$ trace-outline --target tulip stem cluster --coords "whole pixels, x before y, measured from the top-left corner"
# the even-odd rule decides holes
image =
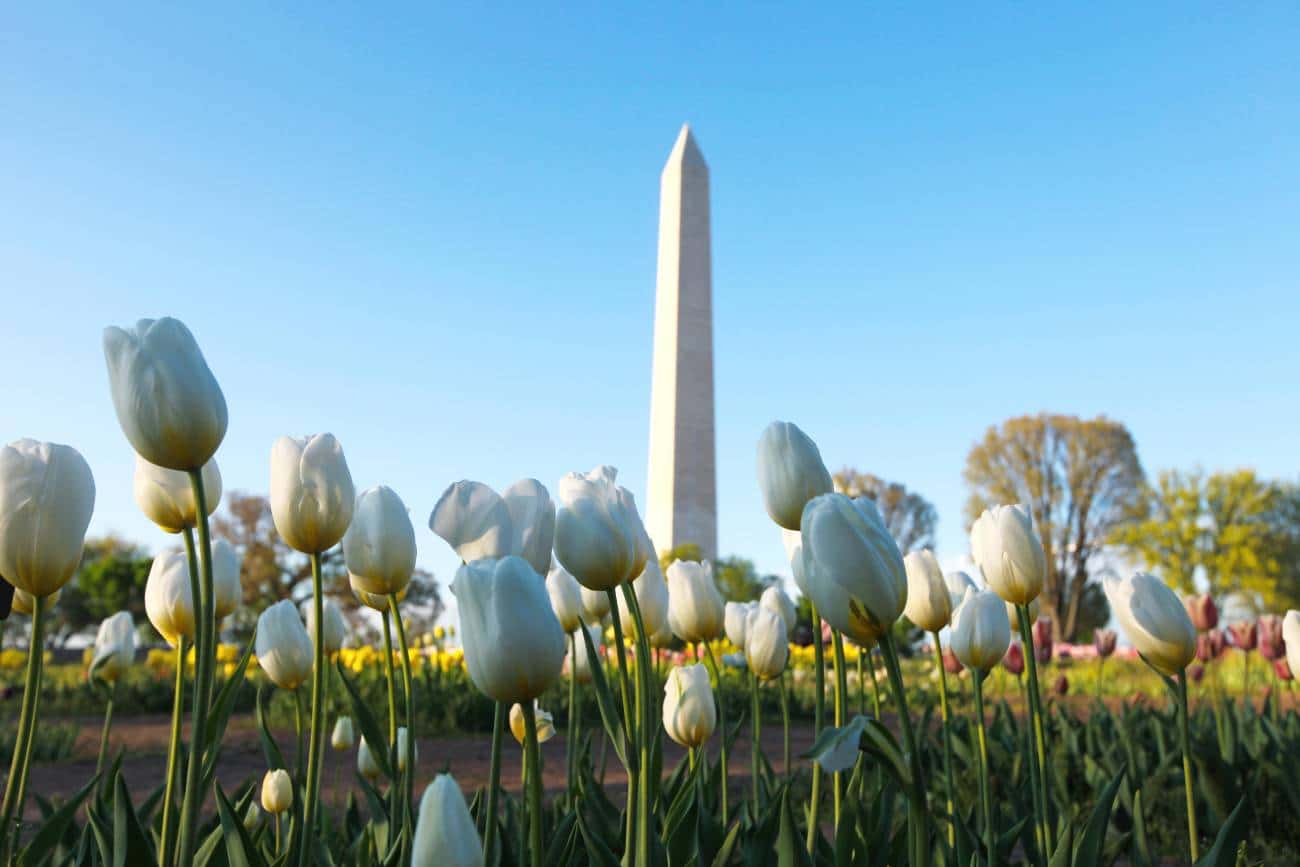
[[[1017,617],[1022,643],[1026,649],[1025,656],[1027,687],[1029,703],[1028,708],[1033,747],[1030,751],[1031,775],[1038,814],[1039,837],[1044,860],[1054,848],[1051,823],[1048,811],[1048,802],[1046,752],[1035,648],[1033,640],[1029,607],[1025,605],[1016,605]]]
[[[816,604],[812,602],[811,613],[815,662],[814,668],[815,682],[814,705],[814,737],[820,736],[824,723],[825,685],[825,669],[824,650],[822,638],[822,622]],[[823,774],[821,764],[814,762],[812,770],[811,790],[806,837],[806,850],[810,856],[814,853],[820,814],[822,779]]]
[[[111,730],[115,700],[117,691],[117,683],[115,680],[109,689],[96,766],[96,772],[101,774],[108,751],[109,737]]]
[[[977,670],[972,670],[972,678],[975,708],[977,719],[977,734],[979,754],[979,785],[984,825],[984,840],[987,862],[992,867],[997,863],[994,842],[994,817],[991,790],[989,779],[989,767],[983,695],[983,682],[987,673]]]
[[[650,861],[651,810],[654,801],[652,789],[651,758],[653,734],[650,720],[658,718],[651,708],[651,662],[648,637],[636,593],[631,583],[624,583],[621,588],[634,622],[636,636],[638,688],[637,706],[638,716],[637,732],[640,750],[640,757],[638,793],[637,863],[649,867]],[[617,603],[611,605],[611,611],[617,615]]]
[[[753,801],[753,815],[757,818],[761,809],[760,761],[761,719],[759,696],[759,682],[751,668],[748,673],[749,687],[751,702],[751,794]]]
[[[402,793],[403,815],[402,828],[403,864],[408,859],[413,831],[410,812],[413,795],[413,780],[415,769],[415,745],[413,724],[413,680],[409,649],[405,628],[400,612],[396,593],[388,596],[391,613],[397,629],[403,675],[404,695],[404,720],[406,729],[405,756],[400,760],[394,755],[394,765],[406,769],[399,774],[399,788]],[[399,741],[398,750],[402,746]]]
[[[304,867],[311,863],[312,841],[314,837],[323,745],[323,710],[325,686],[325,649],[324,602],[322,582],[322,565],[320,552],[315,552],[310,555],[313,594],[312,601],[315,627],[313,637],[314,655],[308,749],[308,758],[303,823],[299,849],[300,865]]]
[[[847,674],[842,634],[837,630],[832,630],[832,642],[836,673],[834,704],[834,723],[837,728],[841,727],[846,723],[847,703]],[[833,816],[834,826],[838,832],[841,817],[844,779],[844,772],[838,772],[833,775]]]
[[[930,863],[929,816],[921,758],[906,699],[906,692],[901,669],[892,633],[887,630],[880,637],[879,642],[897,707],[910,771],[907,789],[909,805],[909,829],[910,857],[909,864],[913,867],[925,867]]]
[[[946,796],[946,803],[949,821],[948,834],[949,845],[954,846],[956,841],[955,796],[952,756],[952,741],[950,725],[950,712],[945,668],[943,662],[943,654],[939,632],[935,630],[932,634],[936,668],[938,674],[943,743],[944,747],[944,761]]]
[[[499,833],[498,817],[502,747],[506,717],[509,710],[505,703],[496,701],[494,717],[490,759],[487,806],[483,838],[484,864],[495,864]]]
[[[1179,706],[1179,731],[1182,753],[1184,783],[1189,841],[1189,851],[1193,864],[1199,860],[1199,843],[1191,764],[1191,745],[1189,727],[1189,707],[1186,668],[1176,677]]]
[[[29,645],[26,676],[17,734],[2,806],[0,806],[0,844],[0,854],[8,855],[7,841],[13,826],[18,819],[15,814],[23,799],[34,734],[34,727],[42,673],[44,649],[44,619],[47,602],[44,597],[33,597],[31,634]]]
[[[183,702],[185,663],[188,642],[184,636],[178,636],[174,653],[175,663],[175,681],[171,729],[169,743],[161,829],[160,860],[162,867],[171,867],[173,861],[174,827],[176,818],[174,804],[175,787],[180,773],[181,732],[183,717]]]
[[[541,867],[543,855],[542,814],[542,785],[540,752],[537,731],[535,710],[532,702],[525,702],[520,705],[523,713],[525,733],[525,768],[527,791],[529,830],[529,863],[534,867]]]
[[[718,713],[718,725],[723,734],[720,740],[720,769],[721,783],[720,802],[721,816],[724,827],[729,821],[729,782],[727,736],[727,720],[723,698],[721,673],[712,650],[707,641],[703,642],[707,664],[712,675]]]

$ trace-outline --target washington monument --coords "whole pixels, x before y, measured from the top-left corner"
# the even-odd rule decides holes
[[[689,542],[698,545],[704,558],[714,560],[717,554],[714,382],[713,377],[709,171],[689,126],[684,124],[662,172],[653,361],[647,519],[647,529],[658,553]]]

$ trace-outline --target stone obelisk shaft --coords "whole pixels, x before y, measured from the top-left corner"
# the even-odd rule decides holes
[[[647,518],[647,529],[659,553],[686,543],[698,544],[704,557],[714,559],[717,554],[715,436],[712,330],[709,170],[688,126],[683,127],[662,173],[654,343]]]

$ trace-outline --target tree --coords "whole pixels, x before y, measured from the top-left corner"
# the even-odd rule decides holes
[[[874,502],[881,514],[887,527],[903,554],[925,548],[933,548],[937,517],[936,508],[921,495],[908,490],[902,483],[888,482],[870,473],[862,473],[852,468],[846,467],[834,474],[833,479],[836,490],[852,498],[866,497]]]
[[[1144,484],[1130,523],[1117,528],[1114,541],[1177,589],[1189,593],[1197,590],[1197,579],[1202,578],[1214,595],[1243,592],[1266,605],[1284,604],[1300,595],[1296,586],[1300,540],[1300,496],[1295,487],[1260,479],[1251,468],[1213,473],[1161,471],[1154,486]]]
[[[752,560],[737,556],[719,557],[713,564],[714,581],[725,601],[749,601],[757,599],[766,587],[780,580],[776,575],[760,576]],[[699,562],[702,558],[699,546],[693,543],[683,543],[660,554],[660,567],[666,572],[673,562],[679,560]]]
[[[144,605],[144,590],[153,559],[138,546],[110,534],[103,538],[87,540],[83,550],[82,561],[72,581],[63,587],[56,605],[52,608],[49,641],[54,647],[61,647],[70,638],[98,625],[100,621],[120,611],[130,611],[138,624],[148,623]]]
[[[703,559],[702,550],[698,544],[692,543],[683,543],[667,550],[660,555],[659,560],[661,569],[665,572],[672,563],[679,560],[698,562]]]
[[[971,523],[988,506],[1021,502],[1028,506],[1044,547],[1048,568],[1041,599],[1044,613],[1051,617],[1057,638],[1073,641],[1080,634],[1082,605],[1088,581],[1117,528],[1131,517],[1144,477],[1131,434],[1124,426],[1103,416],[1087,420],[1070,415],[1044,414],[1012,418],[990,428],[968,454],[964,477],[971,491],[966,514]]]

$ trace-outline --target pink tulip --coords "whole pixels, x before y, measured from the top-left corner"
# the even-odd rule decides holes
[[[1291,681],[1294,677],[1287,660],[1284,656],[1274,660],[1273,664],[1275,673],[1278,679],[1284,681]]]
[[[1214,629],[1218,623],[1218,609],[1212,597],[1207,593],[1200,595],[1186,595],[1183,600],[1186,610],[1195,628],[1200,632],[1205,632]]]
[[[1104,659],[1110,657],[1115,651],[1117,643],[1117,635],[1115,631],[1107,629],[1097,629],[1094,633],[1094,646],[1099,657]]]
[[[958,674],[963,670],[963,666],[953,651],[949,648],[945,648],[942,655],[944,668],[947,673],[952,674]]]
[[[1229,630],[1231,634],[1233,646],[1245,652],[1254,651],[1258,642],[1258,628],[1256,622],[1239,622],[1230,625]]]
[[[1065,674],[1061,674],[1056,679],[1053,685],[1053,690],[1056,695],[1062,697],[1068,694],[1069,688],[1069,682],[1068,678]]]
[[[1200,683],[1204,676],[1205,671],[1204,666],[1197,664],[1187,667],[1187,674],[1193,683]]]
[[[1032,626],[1032,638],[1036,660],[1041,664],[1045,664],[1051,660],[1053,647],[1053,632],[1051,618],[1039,618]]]
[[[1258,622],[1258,648],[1261,655],[1270,662],[1284,657],[1286,650],[1282,632],[1282,619],[1276,615],[1269,614],[1261,617]]]
[[[1002,662],[1004,668],[1015,676],[1019,676],[1023,673],[1025,666],[1025,658],[1020,642],[1012,642],[1010,645]]]

